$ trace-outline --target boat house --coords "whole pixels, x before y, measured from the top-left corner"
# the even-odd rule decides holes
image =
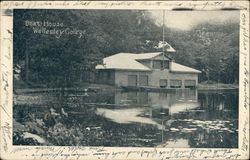
[[[193,88],[197,86],[198,82],[198,75],[201,71],[192,68],[176,63],[169,57],[161,52],[156,52],[152,53],[144,53],[140,54],[128,53],[120,53],[107,57],[103,59],[103,64],[97,65],[96,68],[98,70],[97,79],[99,83],[107,84],[122,87],[134,86],[141,87],[150,87],[173,88]]]

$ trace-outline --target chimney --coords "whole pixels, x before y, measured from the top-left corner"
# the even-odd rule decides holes
[[[169,65],[169,69],[171,72],[172,68],[172,63],[175,61],[171,59],[170,58]]]

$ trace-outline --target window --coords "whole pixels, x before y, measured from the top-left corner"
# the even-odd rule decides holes
[[[154,60],[153,63],[153,68],[156,69],[169,69],[169,61],[163,60],[165,61],[159,60]]]
[[[171,80],[170,83],[170,87],[173,88],[181,88],[181,87],[182,83],[181,85],[182,81],[180,80]]]
[[[137,86],[137,75],[128,75],[128,86]]]
[[[139,78],[139,86],[148,86],[148,76],[146,75],[140,75]]]
[[[163,61],[162,64],[162,68],[165,69],[169,69],[169,61]]]
[[[196,81],[194,80],[185,80],[185,88],[194,88],[196,85]]]
[[[159,83],[161,88],[163,88],[167,87],[167,79],[160,79],[160,82]]]
[[[153,68],[156,69],[161,69],[162,65],[161,61],[159,60],[154,60],[153,63]]]

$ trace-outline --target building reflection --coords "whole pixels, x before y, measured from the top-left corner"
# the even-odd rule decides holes
[[[131,107],[149,107],[144,109],[149,113],[145,113],[145,117],[146,116],[153,118],[160,118],[184,111],[188,110],[189,109],[193,109],[199,106],[198,99],[198,95],[197,90],[178,90],[174,93],[158,92],[119,92],[115,93],[115,102],[114,102],[117,106],[122,105],[127,105]]]

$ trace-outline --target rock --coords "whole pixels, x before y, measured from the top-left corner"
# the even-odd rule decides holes
[[[90,131],[90,127],[87,127],[86,130]]]
[[[41,119],[36,119],[37,124],[40,124],[38,125],[43,126],[44,124],[43,120]]]
[[[28,132],[24,132],[23,137],[24,139],[31,138],[37,140],[37,142],[41,143],[41,144],[45,143],[45,140],[39,136]]]
[[[179,129],[175,128],[170,128],[171,131],[179,131]]]
[[[25,131],[26,130],[25,126],[20,123],[15,121],[14,119],[13,121],[13,131],[16,132],[14,131],[18,132],[21,131]]]
[[[25,126],[29,127],[27,128],[35,131],[39,134],[44,134],[44,130],[42,128],[38,127],[37,123],[33,122],[27,122],[26,121]]]
[[[198,129],[196,128],[184,128],[181,130],[186,131],[194,131]]]

